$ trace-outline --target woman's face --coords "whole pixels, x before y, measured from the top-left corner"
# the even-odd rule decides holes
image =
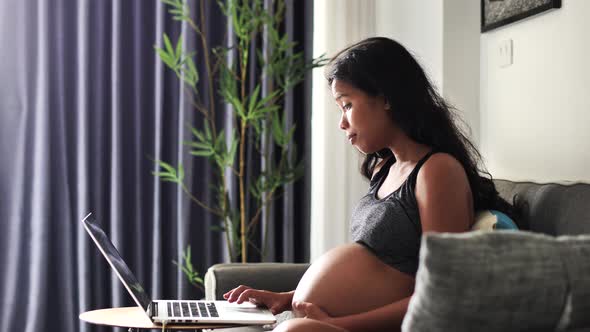
[[[390,110],[390,106],[382,96],[375,97],[371,96],[347,83],[339,80],[334,80],[331,86],[333,96],[341,112],[340,128],[345,131],[348,141],[363,153],[367,154],[376,152],[384,148],[388,147],[392,140],[395,130],[389,114]]]

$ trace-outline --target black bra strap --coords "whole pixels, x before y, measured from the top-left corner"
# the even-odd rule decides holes
[[[406,181],[407,183],[411,185],[411,188],[414,188],[418,172],[423,165],[431,156],[437,152],[433,148],[432,150],[419,160]]]

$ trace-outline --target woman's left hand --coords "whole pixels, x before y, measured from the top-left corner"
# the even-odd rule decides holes
[[[308,302],[298,301],[293,304],[295,310],[301,314],[305,318],[313,319],[321,321],[328,322],[333,318],[330,316],[318,306],[312,303]]]

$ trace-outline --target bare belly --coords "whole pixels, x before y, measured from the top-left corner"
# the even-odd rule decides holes
[[[412,294],[414,283],[413,278],[385,264],[366,248],[358,244],[348,244],[330,250],[311,265],[300,281],[295,292],[293,300],[310,302],[317,305],[333,317],[348,315],[367,311],[402,299]]]

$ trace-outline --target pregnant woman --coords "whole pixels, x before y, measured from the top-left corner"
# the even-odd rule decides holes
[[[481,209],[495,209],[511,214],[511,206],[500,198],[490,178],[482,176],[479,153],[455,123],[454,111],[437,92],[418,63],[401,44],[386,38],[368,38],[339,52],[329,63],[326,74],[334,99],[341,112],[340,126],[349,142],[365,155],[361,173],[370,180],[369,191],[358,203],[352,215],[351,226],[352,243],[331,249],[311,265],[293,292],[277,293],[240,286],[223,295],[230,302],[250,301],[268,307],[274,314],[290,309],[300,318],[289,320],[276,327],[275,331],[392,331],[399,330],[413,292],[415,276],[418,266],[420,239],[424,232],[463,232],[469,230],[474,221],[474,212]]]

